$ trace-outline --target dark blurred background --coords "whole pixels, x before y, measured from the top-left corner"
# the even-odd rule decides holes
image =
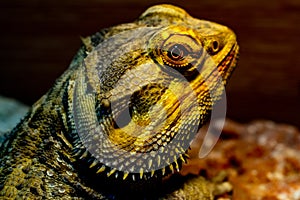
[[[242,122],[263,118],[296,125],[300,128],[300,0],[190,0],[188,1],[167,1],[187,10],[192,16],[217,22],[231,27],[237,34],[241,48],[241,55],[238,67],[233,76],[227,89],[228,105],[228,117]],[[125,1],[115,0],[66,0],[62,1],[46,0],[1,0],[0,15],[0,63],[0,95],[12,97],[30,105],[40,98],[51,86],[59,75],[67,68],[70,61],[80,45],[80,36],[86,36],[94,33],[102,28],[133,21],[150,5],[167,2],[156,0],[149,1],[141,0],[129,0]]]

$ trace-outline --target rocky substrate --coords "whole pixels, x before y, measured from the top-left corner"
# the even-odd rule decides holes
[[[190,155],[191,158],[180,173],[183,175],[190,174],[203,175],[209,179],[212,179],[220,174],[225,172],[227,175],[227,180],[232,186],[232,190],[229,194],[225,195],[226,199],[234,199],[241,200],[245,199],[258,200],[296,200],[300,199],[300,132],[296,127],[285,124],[279,124],[271,121],[261,120],[256,121],[246,124],[241,124],[227,119],[220,138],[212,151],[206,158],[199,159],[198,155],[205,129],[203,129],[201,134],[194,141],[191,146]]]

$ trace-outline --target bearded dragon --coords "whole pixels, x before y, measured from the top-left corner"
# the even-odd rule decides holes
[[[202,197],[208,199],[212,198],[211,190],[208,182],[199,178],[196,182],[201,188],[189,187],[190,183],[186,183],[187,190],[181,188],[172,181],[172,174],[180,170],[187,157],[187,150],[192,139],[209,118],[213,105],[221,98],[226,84],[236,65],[238,47],[235,34],[228,27],[212,22],[193,18],[183,9],[170,5],[158,5],[149,8],[134,22],[103,29],[91,36],[82,39],[83,44],[67,69],[48,92],[36,102],[26,116],[11,132],[1,146],[0,177],[1,199],[142,199],[173,198],[195,192],[195,199]]]

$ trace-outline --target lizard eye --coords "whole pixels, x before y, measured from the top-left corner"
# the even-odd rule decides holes
[[[175,28],[165,30],[155,35],[150,39],[148,49],[149,47],[150,54],[164,69],[168,70],[170,67],[180,72],[182,74],[189,75],[195,72],[197,62],[199,61],[203,54],[203,48],[200,42],[192,30],[186,30],[182,28]]]
[[[190,64],[191,58],[189,50],[182,44],[171,44],[173,45],[168,45],[168,46],[163,48],[162,51],[163,59],[164,63],[172,67],[184,67]]]
[[[182,45],[178,44],[176,45],[174,45],[170,47],[167,53],[167,56],[174,61],[176,61],[183,60],[187,54],[187,51]]]

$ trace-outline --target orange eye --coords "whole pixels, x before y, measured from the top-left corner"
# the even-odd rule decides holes
[[[158,34],[153,37],[149,43],[149,49],[155,60],[160,64],[166,66],[171,67],[177,70],[186,71],[192,71],[197,60],[199,60],[202,54],[202,47],[201,43],[197,38],[193,37],[194,35],[191,30],[187,31],[187,34],[184,34],[185,30],[179,30],[184,33],[173,32],[173,30],[167,30],[169,29],[163,31],[163,33]]]
[[[186,49],[183,45],[177,44],[172,46],[171,46],[167,52],[167,56],[171,59],[175,61],[179,61],[184,59],[187,54],[187,50]]]
[[[177,43],[165,48],[165,50],[162,50],[162,52],[164,63],[170,66],[175,67],[183,67],[187,66],[190,62],[190,53],[184,45]]]

